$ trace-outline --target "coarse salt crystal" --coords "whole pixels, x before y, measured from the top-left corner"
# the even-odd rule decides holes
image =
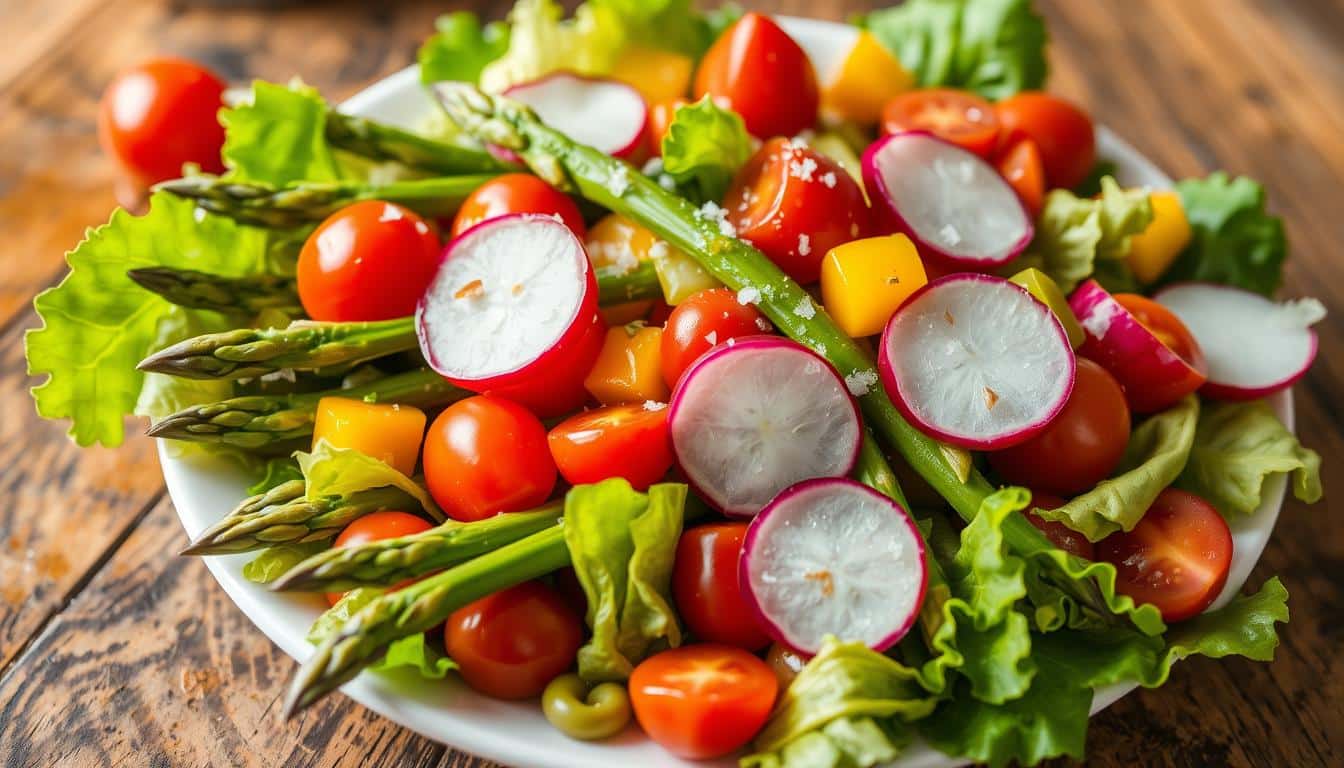
[[[662,157],[656,156],[649,159],[642,168],[642,173],[647,176],[655,177],[664,172],[664,163]]]
[[[797,253],[802,256],[806,256],[811,253],[810,236],[806,234],[800,234],[798,240],[797,249]]]
[[[861,397],[868,394],[877,383],[879,379],[877,373],[871,369],[857,371],[845,376],[845,384],[852,395],[856,397]]]
[[[653,412],[660,411],[668,407],[666,403],[650,400],[646,400],[643,404],[643,408],[644,410]]]
[[[737,292],[737,302],[742,305],[757,304],[761,298],[761,294],[760,290],[752,286],[745,286]]]
[[[794,309],[793,313],[798,316],[805,319],[810,319],[816,316],[816,310],[814,305],[810,298],[804,297]]]
[[[712,346],[718,343],[716,331],[712,331],[704,336],[704,340]]]
[[[607,181],[606,188],[612,195],[619,198],[630,188],[630,182],[627,165],[619,164],[616,169],[610,175]]]
[[[829,188],[835,188],[838,181],[836,174],[832,171],[829,171],[821,177],[821,182]]]
[[[810,157],[805,157],[800,161],[796,160],[789,163],[789,171],[790,175],[803,181],[808,182],[813,181],[813,176],[818,167],[817,161]]]
[[[657,180],[660,187],[668,191],[675,191],[677,186],[674,178],[668,174],[664,173],[659,175]]]
[[[666,258],[669,254],[669,246],[665,241],[657,240],[649,247],[648,254],[651,259],[658,260]]]

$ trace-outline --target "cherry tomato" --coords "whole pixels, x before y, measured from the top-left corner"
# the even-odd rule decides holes
[[[1003,178],[1011,185],[1033,220],[1037,217],[1043,205],[1045,190],[1045,179],[1044,168],[1039,150],[1031,139],[1021,139],[1010,146],[997,157],[996,166]]]
[[[195,163],[208,173],[222,173],[225,169],[220,154],[224,139],[224,129],[217,118],[226,84],[211,71],[194,62],[175,58],[155,58],[119,73],[103,94],[99,107],[98,132],[101,145],[138,184],[145,187],[180,176],[184,163]]]
[[[1029,511],[1025,515],[1028,521],[1041,531],[1055,546],[1069,553],[1088,560],[1095,560],[1094,544],[1083,535],[1059,521],[1046,520]],[[1057,509],[1066,503],[1064,499],[1047,493],[1032,491],[1032,508]]]
[[[662,156],[662,141],[675,118],[676,111],[681,107],[690,103],[686,98],[678,97],[655,103],[650,107],[648,117],[648,133],[654,155]]]
[[[1169,487],[1161,493],[1132,531],[1112,534],[1095,545],[1097,558],[1114,565],[1118,571],[1117,591],[1141,603],[1153,603],[1160,611],[1165,622],[1176,622],[1200,614],[1214,602],[1225,585],[1233,555],[1234,544],[1227,524],[1215,508],[1199,496]]]
[[[1110,475],[1122,458],[1131,430],[1130,413],[1124,393],[1116,380],[1101,366],[1080,356],[1077,360],[1074,388],[1065,406],[1043,432],[1016,446],[988,453],[991,466],[1008,482],[1067,496],[1088,490]]]
[[[672,578],[672,587],[679,614],[689,629],[701,640],[740,647],[752,651],[758,650],[770,642],[770,638],[756,620],[754,611],[743,597],[738,581],[738,565],[747,530],[747,523],[728,522],[697,526],[682,533],[677,547]]]
[[[570,667],[582,642],[582,620],[556,592],[540,582],[531,580],[468,604],[451,615],[445,629],[446,652],[459,665],[461,677],[475,690],[499,699],[523,699],[538,696],[549,682]]]
[[[552,429],[548,436],[550,450],[560,474],[572,485],[594,483],[612,477],[622,477],[638,490],[645,490],[666,475],[674,460],[667,419],[667,409],[662,403],[651,408],[642,403],[601,408],[578,414],[564,421]]]
[[[474,396],[451,405],[438,416],[427,431],[423,453],[423,461],[428,489],[436,501],[452,519],[466,522],[484,519],[500,513],[527,510],[545,502],[555,485],[557,471],[547,445],[545,428],[533,414],[513,401],[491,396]]]
[[[749,12],[726,30],[707,51],[696,74],[693,91],[698,99],[708,94],[719,104],[740,114],[748,131],[755,137],[792,136],[813,126],[816,122],[820,99],[816,74],[808,56],[788,34],[767,16]]]
[[[1200,387],[1206,381],[1208,366],[1202,350],[1193,336],[1178,317],[1168,309],[1155,301],[1137,294],[1120,293],[1112,295],[1114,299],[1165,346],[1186,363],[1183,373],[1165,381],[1148,380],[1140,387],[1130,386],[1126,392],[1132,411],[1147,413],[1164,409]]]
[[[1022,92],[997,103],[995,109],[1002,127],[1002,134],[1006,143],[1029,137],[1038,147],[1049,187],[1074,188],[1086,179],[1096,162],[1095,135],[1092,120],[1086,113],[1068,101],[1040,92]]]
[[[418,302],[434,275],[439,261],[440,245],[431,227],[415,213],[396,204],[379,201],[364,201],[352,204],[332,214],[313,231],[301,250],[297,270],[299,296],[306,312],[312,320],[337,322],[385,320],[413,315]]]
[[[636,667],[629,680],[629,691],[636,718],[645,732],[658,744],[673,754],[686,759],[706,759],[726,755],[746,744],[766,722],[777,695],[777,683],[773,672],[764,661],[739,648],[721,645],[701,644],[665,651],[648,658]]]
[[[763,315],[752,306],[739,303],[734,292],[724,287],[702,291],[691,296],[674,308],[665,325],[661,343],[662,373],[669,387],[674,388],[685,369],[701,355],[713,347],[728,340],[769,333],[773,328]]]
[[[535,176],[528,174],[517,173],[503,175],[484,183],[470,194],[460,207],[453,221],[451,235],[454,239],[471,227],[490,219],[517,213],[534,213],[559,216],[581,241],[585,240],[587,231],[583,218],[575,202],[569,197]]]
[[[1000,125],[992,104],[972,92],[953,89],[924,89],[907,92],[896,97],[885,106],[882,115],[882,130],[887,134],[918,130],[925,130],[988,160],[998,141]]]
[[[737,174],[725,199],[724,208],[739,237],[753,244],[795,280],[804,284],[818,281],[822,259],[831,248],[864,236],[870,228],[870,212],[862,190],[850,175],[835,161],[793,140],[778,138],[766,142]]]
[[[380,511],[365,515],[352,522],[338,535],[333,544],[333,548],[353,547],[376,541],[402,537],[422,532],[431,528],[431,524],[420,517],[408,513],[396,511]],[[327,593],[326,597],[329,604],[334,606],[345,593]],[[393,589],[399,589],[414,582],[413,578],[399,584]]]

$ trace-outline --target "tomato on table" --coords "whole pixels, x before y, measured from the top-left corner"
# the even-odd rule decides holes
[[[1046,187],[1044,166],[1039,149],[1031,139],[1020,139],[999,154],[995,162],[999,172],[1014,190],[1033,220],[1038,216],[1043,206]]]
[[[145,187],[180,176],[184,163],[195,163],[206,173],[222,173],[225,169],[220,154],[226,132],[217,118],[226,84],[212,72],[195,62],[177,58],[153,58],[119,73],[106,89],[99,104],[98,133],[101,145],[139,185]]]
[[[585,239],[587,231],[582,215],[573,199],[533,175],[522,173],[502,175],[484,183],[470,194],[462,204],[452,222],[451,237],[455,238],[468,229],[484,221],[515,213],[533,213],[559,216],[581,241]]]
[[[1140,603],[1150,603],[1160,609],[1164,622],[1176,622],[1198,615],[1215,601],[1226,583],[1234,550],[1233,538],[1224,519],[1212,505],[1197,495],[1169,487],[1161,493],[1133,530],[1112,534],[1096,544],[1097,559],[1114,564],[1118,573],[1116,590]]]
[[[502,699],[523,699],[538,696],[552,679],[569,669],[582,642],[582,620],[557,592],[540,582],[530,580],[468,604],[451,615],[445,627],[445,647],[448,654],[459,666],[459,673],[471,688],[490,696]]]
[[[963,148],[983,158],[989,158],[999,140],[1000,124],[992,104],[974,93],[953,89],[934,88],[909,91],[891,100],[883,110],[881,127],[885,134],[922,130]]]
[[[727,288],[715,288],[694,294],[673,309],[664,327],[661,342],[662,374],[669,388],[674,388],[685,369],[699,357],[713,347],[730,339],[737,339],[771,332],[773,328],[767,319],[752,306],[738,302],[736,294]]]
[[[681,107],[690,104],[689,100],[681,97],[677,97],[652,104],[649,110],[648,119],[648,134],[650,138],[653,155],[662,156],[662,142],[675,118],[676,111]]]
[[[1093,123],[1087,113],[1066,100],[1042,92],[1026,91],[997,102],[994,107],[1002,127],[1002,137],[1008,144],[1024,138],[1032,139],[1039,150],[1049,188],[1074,188],[1085,180],[1096,163],[1095,133]]]
[[[721,106],[734,110],[742,117],[749,133],[763,139],[775,136],[792,136],[813,126],[817,119],[820,97],[816,73],[806,53],[781,27],[768,17],[758,13],[747,13],[724,32],[707,51],[697,71],[694,83],[694,93],[697,98],[709,95]]]
[[[665,476],[674,462],[667,417],[667,407],[662,402],[613,406],[580,413],[556,425],[548,435],[549,448],[560,473],[572,485],[594,483],[613,477],[625,478],[635,489],[642,491]]]
[[[1031,510],[1024,514],[1028,521],[1043,533],[1057,547],[1071,554],[1089,560],[1095,560],[1095,552],[1093,543],[1080,533],[1070,528],[1062,522],[1042,519]],[[1064,499],[1047,493],[1032,491],[1032,509],[1038,508],[1050,510],[1059,508],[1066,503]]]
[[[770,638],[756,620],[754,611],[743,597],[738,581],[738,566],[748,526],[746,522],[724,522],[697,526],[682,533],[677,546],[672,577],[672,590],[679,614],[689,629],[701,640],[739,647],[751,651],[758,650],[770,642]]]
[[[355,547],[372,542],[403,537],[429,530],[432,526],[429,522],[415,515],[399,511],[378,511],[363,516],[350,523],[337,537],[333,543],[333,548]],[[333,606],[343,597],[344,593],[327,593],[326,598],[329,604]],[[399,589],[413,583],[416,579],[410,579],[397,584],[393,589]]]
[[[1127,393],[1133,408],[1141,412],[1158,410],[1197,390],[1206,380],[1208,367],[1202,349],[1181,320],[1167,308],[1155,301],[1139,294],[1117,293],[1112,297],[1166,347],[1189,366],[1184,375],[1164,382],[1151,381],[1145,382],[1143,392],[1136,391],[1132,385]],[[1145,405],[1141,408],[1135,401]]]
[[[706,759],[725,755],[745,745],[764,726],[779,691],[774,673],[764,661],[737,647],[702,643],[666,651],[648,658],[636,667],[629,680],[628,687],[636,719],[649,737],[674,755],[689,759]]]
[[[474,396],[451,405],[438,416],[428,429],[423,450],[423,462],[427,486],[432,496],[450,518],[465,522],[481,520],[503,512],[523,511],[540,505],[549,497],[555,485],[557,470],[548,448],[545,428],[535,415],[513,401],[491,396]]]

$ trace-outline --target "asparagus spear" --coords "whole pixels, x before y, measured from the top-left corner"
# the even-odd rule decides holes
[[[504,172],[517,167],[497,159],[483,150],[473,149],[431,139],[391,126],[366,119],[332,111],[327,114],[325,136],[332,145],[361,156],[377,161],[394,161],[413,168],[444,176],[498,172]]]
[[[128,270],[127,276],[141,286],[178,306],[228,313],[253,315],[264,310],[273,309],[295,314],[302,314],[295,278],[270,275],[254,275],[242,277],[229,277],[201,272],[163,267],[148,267]]]

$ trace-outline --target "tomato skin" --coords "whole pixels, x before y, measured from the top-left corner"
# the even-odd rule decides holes
[[[647,120],[648,124],[647,131],[649,137],[652,153],[657,156],[662,156],[662,142],[675,118],[675,113],[681,107],[691,103],[685,98],[677,97],[656,103],[650,106]]]
[[[354,547],[372,542],[407,536],[428,530],[432,527],[430,523],[415,515],[398,511],[378,511],[363,516],[350,523],[337,537],[332,544],[333,548]],[[329,604],[334,606],[345,593],[327,593],[326,598]],[[398,583],[393,589],[399,589],[413,583],[415,578]]]
[[[1095,134],[1092,120],[1086,112],[1069,102],[1042,92],[1025,91],[996,103],[995,109],[1002,126],[1002,134],[1005,141],[1010,143],[1022,138],[1029,138],[1035,142],[1040,152],[1049,188],[1074,188],[1085,180],[1096,162]]]
[[[726,755],[746,744],[766,722],[779,690],[774,673],[764,661],[739,648],[710,644],[698,644],[662,652],[647,659],[636,667],[629,680],[629,691],[636,718],[649,737],[674,755],[688,759],[706,759]]]
[[[445,647],[450,657],[459,664],[461,677],[475,690],[499,699],[523,699],[538,696],[552,679],[569,669],[582,642],[582,620],[557,592],[537,580],[523,583],[468,604],[451,615],[445,629]]]
[[[740,114],[749,133],[763,139],[775,136],[792,136],[814,125],[817,119],[820,97],[816,74],[808,56],[796,42],[770,18],[758,13],[747,13],[724,32],[707,51],[696,73],[693,90],[697,99],[708,94],[719,104]]]
[[[739,237],[751,243],[800,284],[809,284],[819,280],[822,260],[831,248],[865,236],[871,228],[871,213],[859,184],[835,161],[797,142],[777,137],[765,143],[736,175],[723,206]]]
[[[1020,444],[988,454],[991,467],[1009,483],[1024,485],[1048,493],[1069,496],[1087,490],[1108,477],[1122,459],[1131,431],[1130,411],[1123,391],[1117,381],[1101,366],[1090,360],[1078,356],[1074,389],[1064,407],[1043,432]]]
[[[491,396],[474,396],[451,405],[437,417],[427,432],[423,454],[426,483],[432,496],[452,519],[465,522],[480,520],[502,513],[526,510],[540,505],[550,496],[555,484],[557,472],[547,445],[545,428],[533,414],[513,401]]]
[[[883,111],[881,127],[884,135],[919,130],[928,131],[987,160],[999,142],[1000,123],[993,106],[986,100],[971,92],[954,89],[933,88],[910,91],[898,96],[888,103]]]
[[[225,133],[217,118],[226,85],[219,77],[199,64],[179,58],[154,58],[143,62],[118,74],[104,92],[99,106],[98,129],[100,144],[140,186],[147,187],[162,181],[179,177],[184,163],[197,163],[206,173],[223,173],[225,168],[220,155]]]
[[[515,213],[533,213],[559,216],[581,241],[585,240],[587,232],[583,217],[573,199],[533,175],[520,173],[502,175],[484,183],[470,194],[458,210],[452,224],[451,237],[456,238],[468,229],[487,220]]]
[[[642,491],[665,476],[674,462],[666,407],[651,409],[641,403],[600,408],[575,415],[553,428],[548,435],[549,448],[561,475],[572,485],[594,483],[612,477],[623,477],[636,489]]]
[[[1008,147],[996,160],[996,168],[1014,190],[1033,220],[1039,215],[1043,205],[1045,193],[1045,172],[1039,149],[1031,139],[1021,139]]]
[[[1134,319],[1186,365],[1175,361],[1164,369],[1166,375],[1160,379],[1151,377],[1126,381],[1126,396],[1132,410],[1138,413],[1150,413],[1164,410],[1198,389],[1206,382],[1208,367],[1202,350],[1193,336],[1177,316],[1161,304],[1138,294],[1117,293],[1112,296]],[[1089,346],[1085,343],[1084,353],[1091,354]]]
[[[689,629],[701,640],[739,647],[749,651],[756,651],[766,646],[772,640],[756,620],[754,611],[743,597],[738,578],[739,562],[748,527],[748,523],[729,522],[702,525],[686,530],[679,539],[672,576],[672,590],[679,614]]]
[[[1093,543],[1080,533],[1073,530],[1063,523],[1058,521],[1046,520],[1038,516],[1031,510],[1024,514],[1028,521],[1043,533],[1057,547],[1071,554],[1089,560],[1095,560],[1095,552]],[[1066,503],[1064,499],[1047,493],[1032,491],[1032,509],[1057,509]]]
[[[761,313],[752,306],[739,303],[735,293],[725,287],[702,291],[693,295],[673,309],[664,327],[661,343],[661,369],[668,388],[674,388],[686,368],[706,351],[730,339],[738,339],[770,332],[773,328]]]
[[[1118,573],[1116,590],[1138,602],[1154,604],[1160,611],[1165,622],[1177,622],[1202,613],[1216,600],[1226,583],[1234,549],[1233,539],[1225,521],[1215,508],[1199,496],[1169,487],[1161,493],[1133,530],[1112,534],[1096,544],[1097,559],[1114,564]]]

